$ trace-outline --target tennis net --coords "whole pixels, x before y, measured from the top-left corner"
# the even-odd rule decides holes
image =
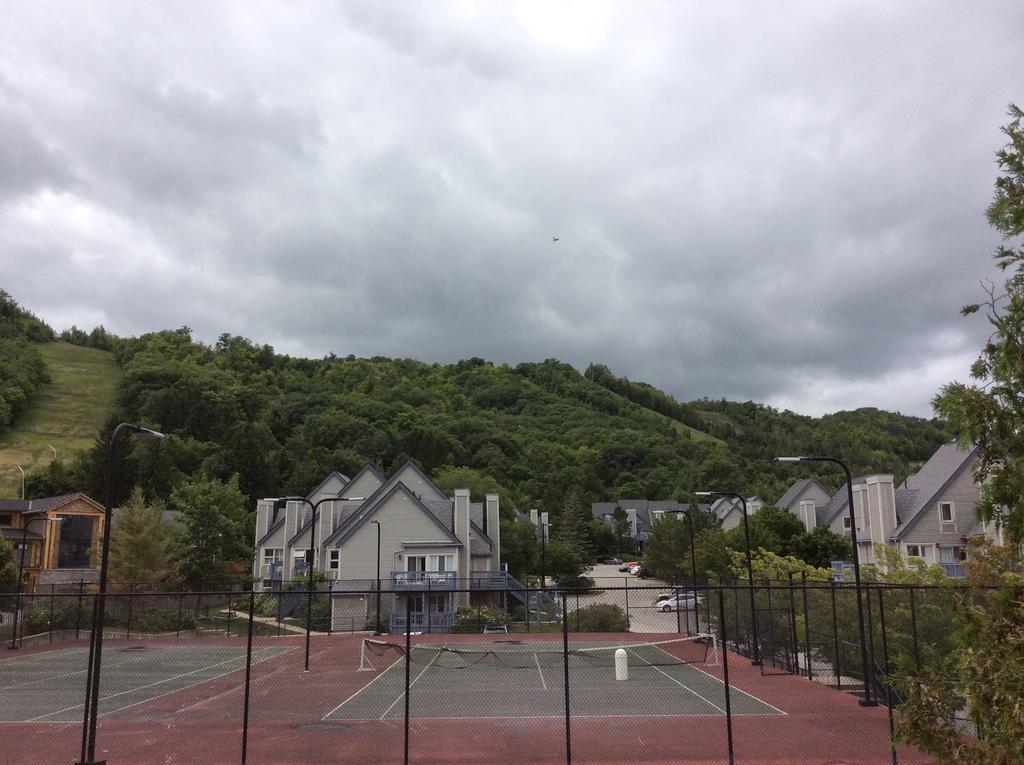
[[[441,669],[562,667],[567,655],[570,668],[613,667],[618,649],[625,650],[628,667],[667,666],[683,664],[702,664],[712,666],[718,665],[718,645],[714,634],[703,634],[655,642],[611,643],[606,645],[569,648],[567,652],[560,643],[512,640],[498,640],[487,643],[447,644],[431,643],[412,645],[408,653],[410,663]],[[364,638],[360,654],[360,670],[376,670],[385,668],[406,655],[406,647],[402,643]]]

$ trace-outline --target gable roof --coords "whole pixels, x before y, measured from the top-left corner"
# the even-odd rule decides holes
[[[374,514],[396,494],[403,493],[413,501],[423,512],[443,533],[446,539],[456,546],[462,546],[462,544],[447,527],[439,520],[437,516],[423,501],[402,482],[399,481],[382,496],[375,499],[360,516],[358,520],[334,540],[335,533],[324,542],[335,541],[339,546],[360,528],[365,525]]]
[[[845,481],[828,504],[821,507],[816,508],[816,521],[818,525],[831,525],[839,515],[846,511],[849,503],[847,489]],[[866,482],[866,476],[859,476],[853,478],[851,486],[855,486]]]
[[[341,492],[343,492],[345,486],[351,481],[348,477],[337,471],[332,471],[304,497],[308,500],[313,501],[313,499],[324,486],[330,481],[335,478],[339,480],[342,486]]]
[[[381,484],[385,483],[387,479],[376,467],[367,462],[343,488],[343,493],[347,495],[350,491],[362,478],[368,474],[377,479],[378,483],[378,489]]]
[[[68,503],[78,498],[82,498],[101,512],[105,509],[103,505],[80,492],[29,500],[13,499],[0,499],[0,511],[7,512],[16,512],[26,514],[42,513]]]
[[[976,445],[963,452],[954,441],[942,445],[916,474],[909,476],[899,490],[895,492],[897,499],[897,509],[901,505],[909,510],[902,516],[897,512],[900,524],[893,533],[893,538],[899,539],[910,529],[932,504],[959,475],[972,464],[977,452]]]
[[[812,477],[799,480],[792,485],[776,503],[777,507],[789,510],[793,504],[805,491],[813,486],[817,486],[826,496],[831,496],[830,492],[816,479]]]
[[[265,542],[279,529],[284,526],[285,520],[283,516],[282,516],[273,524],[269,527],[265,535],[257,541],[256,545],[259,546]]]
[[[434,490],[437,494],[439,499],[443,498],[448,499],[446,494],[422,469],[414,460],[408,458],[392,475],[387,481],[385,485],[398,482],[402,473],[408,468],[412,469],[414,473],[426,483],[428,487]]]

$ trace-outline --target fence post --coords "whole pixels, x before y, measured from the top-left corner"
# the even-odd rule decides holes
[[[566,735],[566,764],[571,765],[572,761],[571,742],[570,690],[569,681],[568,627],[568,621],[566,617],[566,594],[564,589],[561,594],[562,605],[563,643],[564,688],[565,717]]]
[[[676,602],[677,626],[677,634],[682,634],[682,612],[677,599]],[[675,575],[673,579],[673,588],[672,592],[674,597],[678,598],[680,592],[678,575]],[[689,621],[687,617],[687,633],[689,637]]]
[[[55,584],[51,583],[50,589],[49,606],[49,642],[53,643],[54,619],[54,600]]]
[[[277,636],[281,637],[282,618],[283,596],[283,591],[279,585],[277,593]]]
[[[888,713],[892,765],[897,765],[897,755],[894,737],[894,724],[892,690],[889,677],[890,670],[888,656],[888,648],[884,606],[883,589],[878,589],[879,612],[883,661],[884,684]]]
[[[799,643],[796,622],[796,609],[793,574],[790,570],[788,574],[790,609],[790,623],[794,663],[794,674],[798,676],[801,674],[799,659]]]
[[[833,668],[836,680],[836,686],[837,690],[841,690],[841,663],[839,645],[838,627],[836,597],[836,583],[833,578],[830,583],[832,623],[834,642],[834,666]]]
[[[84,587],[84,579],[80,579],[78,592],[75,627],[75,639],[78,640],[80,636],[80,632],[82,611],[82,606]]]
[[[580,628],[580,616],[579,591],[577,588],[576,595],[576,631],[578,632]]]
[[[130,639],[131,635],[131,629],[133,620],[134,582],[130,586],[128,597],[128,615],[127,622],[126,639]]]
[[[231,633],[230,630],[231,626],[232,612],[232,608],[233,604],[231,595],[232,591],[228,590],[227,616],[226,637],[230,637]]]
[[[871,598],[871,587],[867,586],[863,588],[866,601],[867,621],[867,632],[868,654],[870,658],[866,668],[872,677],[876,674],[874,667],[874,637]],[[865,698],[864,696],[865,705],[875,705],[871,703],[871,695],[872,691],[871,687],[870,678],[865,677],[864,682]]]
[[[248,623],[246,657],[246,665],[243,710],[242,756],[241,760],[242,765],[246,765],[247,759],[247,742],[250,705],[251,672],[252,664],[252,648],[254,629],[255,591],[250,588],[248,610]]]
[[[720,642],[724,682],[728,752],[728,759],[729,765],[734,765],[734,755],[731,708],[730,687],[728,664],[728,640],[725,623],[725,612],[723,590],[720,582],[718,593],[719,611],[721,630]]]
[[[404,716],[404,765],[408,765],[409,761],[410,737],[410,684],[411,669],[410,665],[411,659],[411,608],[412,598],[408,594],[406,598],[405,647],[405,693]]]
[[[811,660],[811,636],[808,601],[807,574],[805,570],[802,574],[802,588],[804,617],[805,639],[805,651],[807,674],[808,679],[813,679],[813,674]]]
[[[177,603],[176,628],[175,630],[176,634],[176,638],[180,637],[181,619],[182,607],[183,593],[178,592]]]
[[[624,577],[625,585],[625,610],[626,614],[627,624],[629,623],[629,581],[628,577]]]
[[[915,591],[914,587],[909,587],[910,599],[911,626],[913,651],[916,669],[919,673],[921,668],[918,638]]]

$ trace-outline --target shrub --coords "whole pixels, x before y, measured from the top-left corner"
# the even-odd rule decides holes
[[[613,604],[599,603],[586,606],[569,613],[567,618],[570,629],[582,632],[624,632],[629,630],[628,616],[622,608]]]
[[[452,630],[453,633],[480,633],[485,626],[494,626],[506,624],[510,622],[509,614],[502,610],[486,606],[460,607],[456,614]]]

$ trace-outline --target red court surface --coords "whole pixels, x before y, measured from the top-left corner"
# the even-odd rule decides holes
[[[367,704],[349,719],[330,717],[333,709],[389,683],[383,672],[358,672],[362,635],[314,636],[310,673],[303,672],[303,637],[258,638],[253,645],[265,658],[253,665],[247,763],[285,765],[336,763],[367,765],[404,762],[404,695],[395,695],[369,717]],[[565,714],[538,702],[535,716],[520,705],[513,717],[499,715],[539,689],[564,695],[563,674],[550,670],[496,675],[491,689],[484,674],[455,677],[446,687],[437,673],[416,681],[420,669],[411,665],[409,762],[424,765],[499,765],[565,763],[567,750]],[[765,677],[742,656],[728,654],[732,701],[748,699],[748,712],[733,715],[734,762],[757,764],[872,765],[891,762],[887,709],[860,707],[854,697],[802,678],[785,675]],[[113,703],[102,703],[97,742],[97,755],[111,764],[160,765],[242,762],[243,670],[224,665],[224,673],[197,677],[188,687],[170,687],[134,663],[121,670],[126,688],[134,678],[132,704],[115,710]],[[678,702],[684,695],[662,697],[648,713],[637,714],[637,685],[619,700],[617,684],[574,690],[570,672],[570,696],[584,711],[571,718],[572,763],[602,765],[728,762],[725,716]],[[0,761],[3,765],[53,765],[77,761],[81,744],[81,722],[1,722]],[[225,649],[245,650],[239,639],[171,640],[108,641],[103,656],[137,646],[192,646],[202,665],[222,664]],[[44,662],[46,652],[85,646],[82,642],[32,648],[0,656],[0,690],[8,677],[8,696],[30,680],[11,681],[18,661]],[[491,643],[495,635],[415,636],[414,642]],[[69,701],[56,700],[61,710],[81,703],[74,674],[61,667]],[[638,636],[573,634],[569,643],[633,640]],[[722,677],[722,666],[693,668],[711,687]],[[477,695],[478,716],[465,716],[463,695],[471,689]],[[929,759],[901,747],[899,763],[928,763]],[[559,635],[507,636],[550,644]],[[642,635],[645,641],[669,640],[679,635]],[[157,661],[172,653],[156,648],[148,653]],[[680,674],[667,685],[687,685],[687,675]],[[449,706],[463,710],[458,717],[444,715]],[[603,694],[603,699],[585,699],[577,693]],[[404,666],[395,666],[386,672],[404,674]],[[619,701],[630,708],[613,710]],[[186,667],[176,677],[194,672]]]

